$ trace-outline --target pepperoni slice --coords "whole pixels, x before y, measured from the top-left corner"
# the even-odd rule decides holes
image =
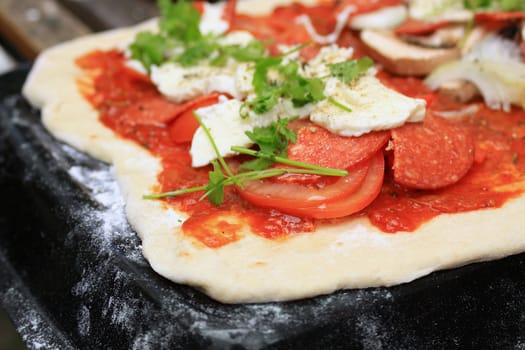
[[[462,128],[454,123],[438,117],[428,115],[423,123],[409,123],[399,128],[392,130],[392,143],[390,147],[393,151],[393,177],[396,182],[409,188],[420,189],[435,189],[445,187],[455,183],[467,173],[474,161],[474,143],[470,134]]]
[[[218,99],[219,93],[212,93],[197,98],[181,104],[174,103],[166,99],[162,96],[146,96],[129,105],[122,114],[121,122],[131,125],[139,125],[163,127],[176,118],[175,122],[182,118],[183,120],[182,124],[186,124],[187,119],[191,119],[195,125],[193,127],[193,133],[199,125],[194,119],[192,113],[195,109],[217,103]],[[189,117],[183,117],[189,113]]]
[[[171,102],[160,96],[147,96],[131,104],[123,112],[121,121],[130,125],[140,125],[163,126],[177,115],[181,109],[181,105]]]
[[[288,158],[325,167],[346,169],[364,161],[368,160],[387,144],[391,134],[387,131],[372,132],[356,137],[348,137],[336,135],[321,127],[313,123],[307,123],[297,131],[297,142],[291,145],[288,149]]]
[[[475,21],[490,21],[507,22],[513,20],[520,20],[525,19],[525,11],[516,11],[512,12],[480,12],[475,14]]]
[[[386,131],[371,132],[357,137],[348,137],[336,135],[321,127],[313,123],[300,121],[289,126],[297,130],[297,142],[289,146],[287,151],[289,160],[290,159],[325,167],[341,169],[349,169],[370,159],[380,150],[384,147],[390,138],[390,133]],[[323,178],[317,175],[299,174],[285,174],[272,180],[280,182],[307,183],[314,183]]]

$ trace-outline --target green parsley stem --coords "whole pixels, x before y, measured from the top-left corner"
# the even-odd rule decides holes
[[[352,112],[352,109],[349,107],[341,103],[330,96],[329,98],[328,96],[328,102],[329,102],[335,106],[347,112]]]
[[[307,169],[314,170],[313,174],[327,176],[348,176],[348,171],[340,169],[337,169],[322,167],[307,163],[293,160],[259,151],[252,150],[247,148],[236,146],[232,146],[231,150],[238,153],[252,156],[260,158],[264,158],[272,160],[276,162],[289,165],[298,167],[304,169],[298,169],[300,173],[308,173],[304,171]],[[287,172],[291,172],[289,168]]]
[[[234,175],[231,169],[221,155],[215,142],[209,130],[202,121],[200,117],[197,113],[193,112],[194,116],[205,133],[210,142],[217,157],[221,165],[229,177],[234,178]],[[236,185],[242,188],[242,184],[235,182]]]
[[[291,54],[301,50],[306,47],[311,45],[311,42],[306,42],[293,48],[286,52],[282,53],[279,57],[285,57]]]
[[[199,186],[197,187],[187,188],[173,191],[154,194],[143,195],[142,199],[158,199],[168,197],[172,197],[191,193],[206,190],[208,186]]]
[[[337,169],[324,168],[320,168],[322,171],[310,169],[281,168],[283,169],[268,169],[260,171],[255,171],[243,172],[225,179],[222,183],[225,186],[236,185],[240,183],[273,177],[283,175],[287,173],[312,174],[313,175],[340,176],[345,176],[349,174],[345,171]],[[142,197],[144,199],[158,199],[168,197],[173,197],[200,191],[205,191],[209,188],[206,185],[200,186],[155,194],[149,194]],[[201,199],[206,197],[210,191],[208,191],[203,195]],[[301,164],[312,165],[306,163],[296,162]]]

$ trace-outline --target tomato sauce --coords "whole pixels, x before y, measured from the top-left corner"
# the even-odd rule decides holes
[[[411,190],[394,183],[388,171],[381,192],[376,200],[359,214],[367,216],[373,225],[385,232],[413,231],[425,222],[443,213],[455,213],[502,206],[506,201],[523,193],[525,168],[525,111],[515,109],[509,113],[490,110],[481,103],[476,103],[477,111],[465,117],[460,121],[474,136],[476,144],[474,165],[466,176],[456,184],[440,190],[428,191]],[[206,185],[211,167],[192,168],[188,143],[176,143],[170,136],[169,128],[180,106],[163,99],[149,78],[126,68],[124,54],[114,51],[96,51],[79,58],[76,63],[87,73],[79,81],[79,88],[85,97],[99,112],[101,122],[121,137],[134,141],[146,148],[162,162],[162,170],[158,177],[158,186],[151,192],[161,192]],[[165,199],[166,204],[174,207],[188,214],[188,218],[183,224],[183,232],[195,238],[208,247],[217,248],[239,240],[250,232],[269,239],[282,239],[299,232],[313,232],[320,221],[283,214],[275,210],[255,207],[241,198],[233,187],[225,188],[224,202],[218,207],[202,199],[203,191]],[[387,84],[410,96],[422,97],[432,102],[429,113],[464,108],[434,94],[423,86],[420,80],[393,77],[381,72],[380,78]],[[262,18],[249,19],[244,16],[236,16],[237,23],[236,27],[245,29]],[[362,49],[352,32],[343,32],[339,43],[356,43]],[[281,8],[282,17],[270,16],[278,28],[290,15],[286,9]],[[330,32],[326,27],[334,24],[327,14],[323,20],[314,22],[322,27],[319,32]],[[156,122],[143,121],[145,114],[150,115],[163,114]],[[267,33],[257,33],[261,36],[274,34],[270,27]],[[285,33],[284,42],[293,37]],[[323,13],[327,13],[326,6],[321,8]]]

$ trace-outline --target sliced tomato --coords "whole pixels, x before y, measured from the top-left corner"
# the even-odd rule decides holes
[[[382,185],[384,173],[384,159],[383,152],[379,151],[370,161],[351,171],[349,176],[323,188],[313,189],[311,187],[294,184],[277,184],[266,180],[262,180],[246,183],[243,190],[239,190],[240,195],[248,201],[262,207],[274,208],[284,213],[305,217],[324,219],[341,217],[350,215],[364,208],[376,198],[380,191]],[[362,172],[367,175],[362,178]]]
[[[188,102],[181,106],[175,119],[169,124],[169,133],[172,140],[177,143],[191,142],[193,136],[199,125],[193,114],[194,111],[202,107],[204,107],[218,103],[219,93],[214,93],[197,98]]]

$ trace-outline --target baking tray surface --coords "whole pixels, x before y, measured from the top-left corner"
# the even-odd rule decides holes
[[[299,301],[276,303],[225,305],[212,300],[194,288],[173,283],[154,273],[141,255],[140,242],[125,219],[123,202],[111,167],[53,139],[39,121],[39,112],[29,106],[19,93],[29,68],[25,67],[0,77],[0,193],[3,199],[0,204],[0,301],[30,348],[39,349],[95,348],[122,349],[198,348],[267,349],[373,349],[472,348],[525,349],[525,254],[436,273],[410,283],[390,288],[376,288],[344,291]]]

